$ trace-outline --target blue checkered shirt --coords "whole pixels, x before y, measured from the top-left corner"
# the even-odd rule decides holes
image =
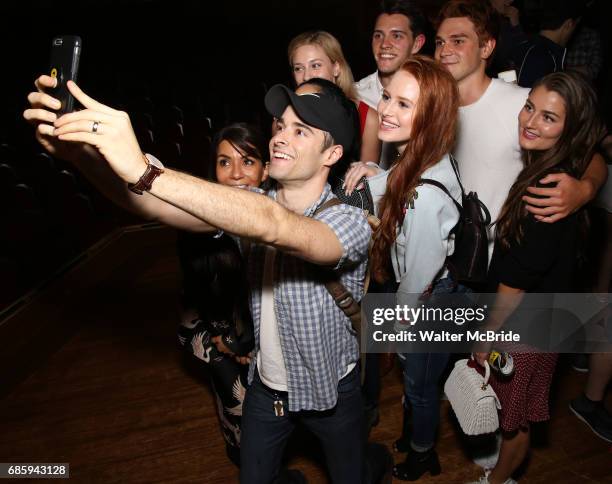
[[[357,362],[359,358],[359,345],[350,320],[338,307],[322,282],[316,281],[321,269],[313,264],[279,251],[274,266],[274,301],[280,341],[287,373],[289,411],[312,410],[326,410],[334,407],[338,398],[337,389],[339,380],[345,373],[349,364]],[[363,297],[363,285],[367,262],[367,254],[371,231],[363,210],[340,203],[323,211],[314,218],[326,224],[334,231],[343,248],[343,254],[335,269],[341,281],[358,302]],[[247,269],[251,292],[251,308],[254,325],[255,343],[254,353],[249,370],[249,384],[252,380],[256,365],[256,355],[259,350],[262,281],[264,268],[265,245],[253,244],[249,251]],[[303,215],[312,217],[318,207],[333,197],[330,186],[326,186],[319,200],[305,211]],[[276,190],[267,193],[271,198],[276,199]]]

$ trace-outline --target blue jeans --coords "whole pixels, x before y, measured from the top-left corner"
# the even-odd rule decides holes
[[[439,380],[447,365],[450,357],[450,353],[402,353],[397,355],[403,370],[405,405],[411,405],[412,415],[413,431],[411,439],[411,447],[417,451],[426,451],[433,447],[439,423]],[[465,293],[471,292],[469,288],[455,282],[450,278],[444,278],[436,282],[432,291],[432,296],[436,294]]]
[[[413,432],[411,438],[411,445],[414,450],[425,451],[433,447],[439,422],[439,379],[445,369],[449,359],[449,353],[406,353],[397,355],[403,368],[405,405],[411,404],[412,413]]]
[[[326,458],[329,473],[333,483],[357,484],[361,482],[363,459],[362,424],[362,406],[359,371],[356,367],[352,372],[341,380],[338,385],[338,401],[334,408],[324,411],[310,411],[288,412],[287,393],[271,390],[262,383],[256,370],[252,384],[247,390],[243,405],[242,424],[240,480],[241,484],[268,484],[274,481],[280,470],[282,456],[289,437],[298,421],[307,427],[321,442]],[[282,417],[276,416],[273,410],[273,403],[277,398],[283,401],[285,413]]]

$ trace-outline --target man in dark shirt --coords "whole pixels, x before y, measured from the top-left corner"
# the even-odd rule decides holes
[[[564,70],[566,47],[576,28],[582,15],[583,5],[580,0],[545,0],[543,4],[543,8],[539,34],[517,46],[514,56],[517,69],[518,84],[523,87],[530,87],[539,79],[550,73]]]

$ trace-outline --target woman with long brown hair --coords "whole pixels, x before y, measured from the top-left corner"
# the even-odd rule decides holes
[[[445,68],[424,56],[414,56],[396,73],[383,93],[378,109],[380,119],[379,139],[396,145],[398,157],[387,172],[365,163],[354,163],[347,174],[345,188],[350,192],[365,174],[370,187],[381,223],[373,235],[374,242],[371,256],[372,274],[378,283],[390,279],[397,283],[397,292],[402,299],[418,306],[417,299],[423,292],[446,293],[460,291],[461,287],[448,276],[444,261],[454,248],[451,233],[460,216],[452,198],[439,187],[425,183],[421,179],[430,179],[442,184],[457,202],[461,200],[461,189],[449,155],[455,137],[459,100],[455,81]],[[440,353],[407,353],[398,355],[404,372],[405,394],[404,432],[396,444],[396,449],[408,451],[406,461],[394,467],[394,476],[404,480],[416,480],[428,471],[433,475],[440,473],[440,465],[434,447],[439,418],[439,379],[448,362],[449,355]],[[411,419],[413,431],[409,440],[406,430]],[[408,406],[413,410],[410,417]]]
[[[582,210],[554,223],[541,222],[527,212],[523,200],[527,187],[547,182],[546,175],[563,171],[579,179],[583,175],[603,134],[602,124],[597,114],[597,103],[594,91],[581,75],[569,72],[549,74],[534,85],[518,118],[519,138],[525,165],[511,189],[497,221],[495,248],[489,271],[489,291],[497,293],[498,298],[509,296],[519,305],[522,293],[558,293],[571,292],[575,262],[581,234],[586,227],[586,213]],[[480,484],[513,483],[511,475],[523,461],[529,448],[530,436],[530,423],[549,420],[548,403],[549,391],[557,358],[557,354],[529,352],[529,348],[513,346],[510,350],[514,365],[514,374],[508,379],[493,373],[491,383],[501,402],[500,421],[502,440],[499,458],[490,474],[479,479]],[[509,319],[508,310],[492,310],[488,327],[496,330]],[[474,358],[482,365],[490,354],[480,347]],[[545,321],[533,321],[541,325]]]

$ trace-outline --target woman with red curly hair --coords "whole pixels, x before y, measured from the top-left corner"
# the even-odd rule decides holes
[[[392,279],[398,284],[398,297],[417,306],[419,295],[427,291],[435,294],[462,291],[462,287],[449,277],[444,261],[454,248],[451,232],[460,217],[454,201],[461,202],[461,188],[449,154],[454,141],[458,114],[459,97],[455,81],[446,69],[430,59],[415,55],[395,74],[384,91],[378,107],[379,119],[379,138],[385,142],[393,143],[397,150],[397,158],[388,171],[382,171],[370,164],[354,163],[347,174],[345,188],[349,193],[366,175],[381,222],[374,234],[371,260],[373,277],[379,282]],[[412,421],[412,434],[409,440],[406,431],[396,443],[396,450],[408,451],[406,461],[393,467],[395,477],[405,480],[416,480],[426,472],[440,474],[440,465],[434,447],[439,418],[439,379],[449,360],[449,353],[405,353],[398,355],[403,368],[405,387],[404,430]],[[443,185],[449,193],[434,184],[423,183],[422,179],[433,180]]]

